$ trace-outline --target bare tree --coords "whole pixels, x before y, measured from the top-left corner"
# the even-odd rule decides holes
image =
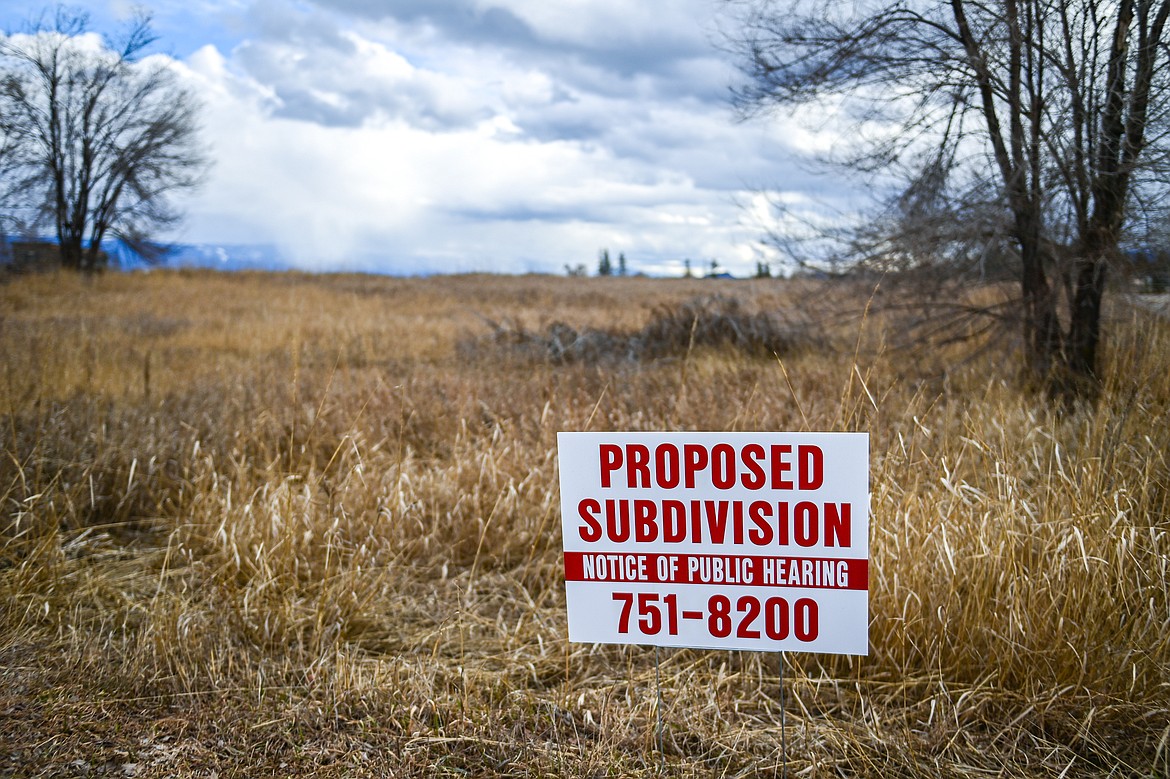
[[[206,164],[197,141],[197,104],[191,92],[182,86],[166,60],[141,57],[153,40],[149,17],[138,17],[118,40],[100,39],[88,31],[88,17],[58,8],[51,24],[40,24],[30,32],[0,39],[0,112],[13,151],[12,170],[8,178],[9,211],[36,225],[51,224],[58,238],[63,266],[90,271],[102,264],[101,244],[108,237],[117,237],[139,252],[149,251],[151,237],[180,218],[171,196],[196,185]]]
[[[863,131],[854,134],[852,164],[876,171],[915,160],[918,173],[896,202],[898,227],[911,227],[933,255],[982,235],[1006,234],[1016,255],[1027,365],[1052,392],[1067,397],[1091,393],[1097,385],[1102,303],[1108,267],[1119,258],[1122,236],[1142,188],[1161,185],[1154,174],[1164,170],[1168,103],[1166,24],[1170,0],[911,0],[807,1],[750,0],[733,4],[742,9],[742,33],[733,42],[749,80],[736,99],[744,110],[834,102],[862,122]]]
[[[18,196],[18,182],[22,177],[25,150],[16,142],[18,134],[11,115],[4,103],[0,100],[0,246],[6,245],[8,232],[21,232],[24,226],[19,213],[21,200]]]

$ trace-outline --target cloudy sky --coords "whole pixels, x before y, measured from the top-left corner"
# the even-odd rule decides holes
[[[718,44],[725,8],[716,0],[155,0],[144,5],[154,14],[158,51],[172,56],[204,103],[204,138],[215,164],[204,186],[187,203],[188,218],[177,239],[193,243],[274,244],[290,264],[312,270],[354,269],[406,273],[471,271],[562,272],[567,264],[596,267],[598,251],[624,252],[633,271],[679,274],[684,257],[705,268],[713,258],[731,272],[750,273],[765,255],[759,241],[767,221],[762,189],[797,205],[825,190],[826,182],[799,163],[802,156],[832,141],[782,117],[738,123],[727,98],[738,74]],[[110,32],[140,3],[93,0],[75,5],[90,12],[93,28]],[[26,20],[27,7],[0,9],[0,25],[14,31]]]

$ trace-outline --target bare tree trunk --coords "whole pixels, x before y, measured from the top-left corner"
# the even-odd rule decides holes
[[[1090,249],[1077,263],[1077,279],[1071,313],[1066,364],[1070,380],[1079,386],[1073,391],[1083,395],[1093,395],[1099,382],[1098,353],[1102,304],[1106,281],[1107,262],[1099,249]]]
[[[1040,384],[1046,383],[1052,375],[1060,359],[1060,346],[1061,338],[1059,325],[1055,313],[1054,296],[1049,285],[1037,283],[1031,275],[1025,275],[1023,289],[1025,322],[1024,323],[1027,367],[1034,380]]]
[[[72,270],[81,270],[83,267],[84,254],[81,240],[79,236],[70,235],[67,233],[59,233],[58,237],[60,254],[63,267]]]

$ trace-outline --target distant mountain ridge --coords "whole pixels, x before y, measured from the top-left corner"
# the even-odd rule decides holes
[[[157,263],[154,267],[189,267],[208,268],[231,271],[250,270],[285,270],[293,267],[276,246],[267,244],[178,244],[172,246],[161,263]],[[144,265],[141,259],[135,258],[140,267]]]
[[[180,243],[158,246],[161,258],[156,262],[147,261],[127,244],[121,241],[104,241],[102,247],[109,257],[109,267],[122,270],[138,270],[152,268],[205,268],[229,271],[256,270],[286,270],[293,267],[276,246],[269,244],[234,244]],[[8,235],[0,237],[0,265],[12,264],[13,260],[11,247],[23,244],[56,244],[56,240],[51,238]]]

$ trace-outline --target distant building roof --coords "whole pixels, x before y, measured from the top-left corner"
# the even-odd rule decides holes
[[[61,261],[60,252],[57,244],[52,242],[35,240],[21,240],[9,242],[9,249],[10,265],[17,270],[43,269],[59,268]]]

